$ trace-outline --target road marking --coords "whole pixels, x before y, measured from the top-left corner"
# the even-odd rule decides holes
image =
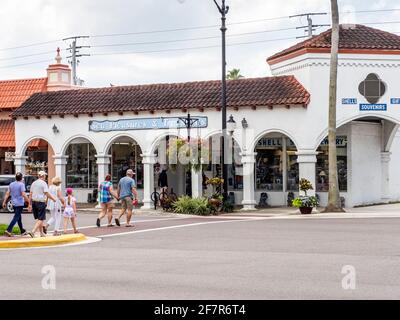
[[[54,249],[66,247],[83,245],[88,244],[90,244],[102,241],[102,239],[94,237],[87,237],[87,240],[80,242],[71,243],[53,246],[33,247],[14,248],[0,249],[0,252],[5,251],[25,250],[29,250],[46,249]]]
[[[169,218],[158,219],[148,220],[134,220],[130,222],[134,222],[135,224],[139,223],[148,222],[152,222],[170,220],[175,220],[184,219],[188,219],[188,217],[180,217],[174,218],[176,217],[173,217]],[[98,226],[94,225],[90,225],[92,226],[88,226],[78,227],[78,230],[82,229],[86,229],[95,228]],[[101,224],[101,227],[106,227],[109,225],[107,224]],[[72,228],[68,228],[67,231],[71,231],[74,229]],[[121,222],[121,226],[122,225],[126,224],[126,222]]]
[[[202,225],[215,224],[223,223],[240,222],[246,222],[258,220],[265,220],[268,218],[257,218],[253,219],[244,219],[240,220],[236,219],[237,220],[216,221],[203,222],[188,224],[172,226],[156,228],[134,231],[120,233],[101,235],[100,235],[96,237],[102,238],[106,238],[118,236],[129,235],[148,232],[175,229],[187,227],[198,226]]]

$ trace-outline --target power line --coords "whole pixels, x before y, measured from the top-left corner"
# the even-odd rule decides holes
[[[135,54],[155,53],[170,52],[179,51],[194,50],[205,49],[216,48],[220,48],[220,45],[210,45],[210,46],[188,47],[184,48],[168,49],[153,50],[145,51],[125,51],[115,52],[95,53],[91,55],[93,56],[101,56],[112,55]],[[227,44],[227,46],[231,46],[246,45],[260,43],[272,42],[277,41],[292,40],[297,39],[294,37],[290,37],[286,38],[273,39],[254,41],[237,43]]]
[[[208,37],[186,38],[187,39],[165,40],[158,41],[142,42],[124,43],[114,44],[110,44],[96,45],[90,46],[93,48],[109,47],[120,46],[142,45],[157,44],[169,43],[182,42],[192,41],[203,40],[218,39],[221,37],[219,36],[210,36]],[[237,34],[227,35],[227,37],[235,37],[249,35],[266,33],[273,32],[283,31],[296,30],[296,28],[292,27],[294,28],[286,28],[270,30],[259,31],[242,33]]]
[[[201,26],[187,27],[172,29],[166,29],[150,31],[136,32],[121,33],[107,34],[91,35],[90,37],[94,38],[107,37],[119,36],[138,35],[143,34],[162,33],[182,31],[190,30],[203,29],[213,28],[220,27],[217,25],[208,25],[206,26]],[[19,49],[32,47],[45,45],[60,42],[63,40],[58,38],[57,40],[53,40],[41,42],[33,43],[25,45],[16,46],[3,48],[0,48],[0,51],[3,51]],[[262,22],[278,20],[287,19],[291,16],[281,16],[279,17],[272,17],[268,18],[251,20],[234,22],[227,24],[230,25],[238,25],[245,24]],[[370,13],[391,12],[400,11],[400,8],[394,8],[390,9],[368,10],[341,11],[340,13]]]
[[[19,64],[4,66],[0,66],[1,69],[6,68],[10,68],[22,66],[37,64],[48,63],[50,59],[46,60],[44,60],[32,62],[27,63]]]

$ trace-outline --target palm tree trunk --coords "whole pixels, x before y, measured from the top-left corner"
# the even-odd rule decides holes
[[[339,13],[337,0],[331,0],[332,24],[332,34],[330,73],[329,102],[329,124],[328,128],[329,156],[329,186],[328,205],[323,212],[341,212],[344,210],[341,208],[337,172],[337,162],[336,139],[336,118],[337,96],[337,85],[338,63],[339,37]]]

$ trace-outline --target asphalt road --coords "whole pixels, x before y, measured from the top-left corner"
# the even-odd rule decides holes
[[[0,251],[0,276],[2,287],[0,299],[214,299],[400,299],[400,218],[350,219],[267,219],[261,220],[231,221],[154,230],[104,238],[101,242],[85,245],[58,248],[9,251]],[[342,267],[349,265],[355,268],[355,290],[342,289]],[[56,289],[42,289],[42,268],[47,265],[54,266]],[[157,228],[157,219],[140,218],[150,220]],[[87,215],[84,219],[93,220],[93,215]]]

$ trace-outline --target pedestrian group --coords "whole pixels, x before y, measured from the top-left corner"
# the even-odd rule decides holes
[[[53,178],[49,187],[46,181],[47,172],[39,171],[37,180],[33,182],[30,188],[29,197],[27,194],[22,173],[17,173],[15,177],[15,181],[10,184],[3,201],[3,208],[5,208],[8,200],[11,199],[14,211],[14,215],[12,220],[5,231],[5,235],[9,237],[14,237],[13,228],[17,223],[22,235],[28,235],[34,239],[38,231],[41,237],[45,237],[49,227],[54,226],[53,236],[58,236],[67,233],[68,222],[71,222],[74,234],[78,232],[76,220],[77,214],[77,209],[76,198],[74,197],[72,188],[67,188],[65,196],[63,196],[61,188],[62,179],[58,177]],[[122,208],[117,218],[115,218],[115,225],[120,226],[122,216],[126,214],[126,227],[133,227],[131,220],[133,213],[133,209],[138,203],[138,195],[134,178],[134,170],[128,169],[125,176],[119,181],[117,190],[113,191],[113,187],[111,175],[107,175],[104,182],[101,183],[98,188],[98,199],[101,206],[101,211],[96,222],[97,227],[101,227],[101,221],[106,215],[108,220],[107,227],[113,227],[112,221],[113,217],[113,198],[121,202]],[[22,221],[22,213],[27,203],[28,211],[32,212],[35,220],[35,224],[32,230],[28,231],[24,229]],[[46,211],[50,212],[50,219],[46,222]],[[61,223],[63,219],[63,229],[61,232]]]

